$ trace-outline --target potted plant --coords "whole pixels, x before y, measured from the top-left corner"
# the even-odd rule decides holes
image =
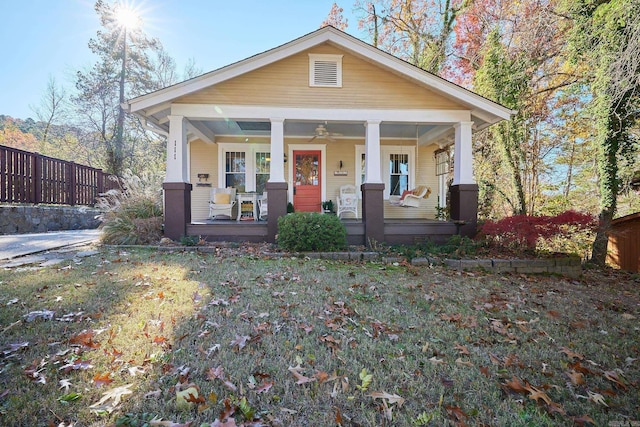
[[[334,213],[334,206],[332,200],[326,200],[328,201],[323,201],[322,204],[323,213],[327,213],[331,214]]]

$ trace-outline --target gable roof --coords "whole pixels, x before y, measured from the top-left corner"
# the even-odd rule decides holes
[[[471,112],[472,118],[476,117],[487,126],[510,117],[514,111],[409,63],[381,50],[331,26],[327,26],[282,45],[202,75],[151,93],[134,98],[128,101],[126,105],[129,112],[145,115],[153,114],[168,108],[170,103],[176,99],[260,68],[327,42],[346,50],[365,60],[387,69],[405,78],[409,79],[468,107]]]

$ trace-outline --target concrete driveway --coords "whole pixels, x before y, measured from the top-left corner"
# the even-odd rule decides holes
[[[101,231],[94,229],[90,230],[77,230],[59,231],[44,233],[38,233],[7,235],[0,235],[0,260],[6,260],[46,251],[83,243],[88,243],[98,241]]]

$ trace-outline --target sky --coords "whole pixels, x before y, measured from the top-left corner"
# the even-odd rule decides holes
[[[177,71],[181,74],[188,59],[194,59],[197,68],[207,72],[283,44],[317,29],[329,13],[334,0],[126,0],[126,2],[142,12],[143,29],[149,36],[158,38],[168,53],[177,61]],[[51,77],[69,93],[73,88],[74,76],[77,71],[91,67],[96,59],[88,48],[88,42],[100,27],[93,0],[0,0],[0,52],[0,114],[22,119],[37,117],[34,109],[38,109]],[[362,37],[352,10],[353,0],[337,1],[349,23],[348,32],[357,37]]]

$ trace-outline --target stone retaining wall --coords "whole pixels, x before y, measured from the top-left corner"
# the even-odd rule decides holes
[[[505,272],[529,274],[558,274],[571,277],[577,277],[582,273],[580,257],[564,257],[562,258],[534,259],[447,259],[443,260],[444,264],[451,268],[459,270],[483,270],[495,273],[501,273]]]
[[[93,229],[97,228],[100,223],[95,217],[100,214],[100,210],[84,207],[56,206],[28,205],[6,205],[0,207],[0,235],[55,231],[64,230]]]
[[[415,266],[444,265],[448,267],[462,271],[471,270],[482,270],[497,274],[505,272],[527,274],[557,274],[570,277],[577,277],[582,273],[581,260],[577,257],[569,257],[542,259],[443,259],[433,257],[413,258],[410,263]],[[295,256],[302,258],[340,260],[345,261],[374,262],[378,261],[387,264],[401,263],[404,259],[400,257],[385,256],[373,251],[356,251],[352,252],[307,252],[299,253],[277,252],[263,252],[263,255],[273,258],[287,258]],[[215,246],[158,246],[157,249],[161,251],[195,251],[207,253],[218,251]]]

